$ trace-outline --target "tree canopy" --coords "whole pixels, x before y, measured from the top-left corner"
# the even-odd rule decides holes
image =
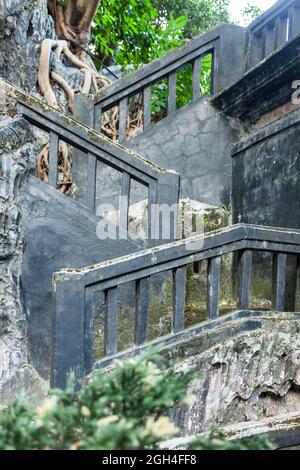
[[[221,23],[227,23],[231,21],[229,9],[229,0],[101,0],[98,10],[94,18],[92,32],[92,51],[103,61],[107,64],[117,63],[124,68],[129,64],[136,68],[161,56],[190,39]],[[249,22],[260,13],[259,9],[251,6],[251,1],[247,6],[244,13]]]

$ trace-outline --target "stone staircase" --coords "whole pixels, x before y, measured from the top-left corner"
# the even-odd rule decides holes
[[[52,386],[65,388],[69,373],[74,372],[79,387],[86,375],[96,368],[108,367],[115,359],[125,360],[153,346],[159,346],[167,357],[177,358],[198,368],[200,355],[229,341],[232,346],[243,334],[250,340],[240,344],[241,351],[251,350],[251,389],[248,395],[244,391],[246,373],[242,386],[236,385],[236,395],[228,400],[232,404],[237,396],[244,415],[253,411],[241,405],[242,400],[260,403],[261,397],[256,390],[284,395],[298,382],[297,364],[293,362],[284,381],[285,388],[275,387],[267,372],[255,383],[256,352],[253,338],[264,335],[261,348],[267,345],[268,334],[277,345],[284,334],[283,358],[293,354],[290,345],[299,335],[299,317],[296,313],[296,282],[299,270],[300,238],[299,227],[279,228],[263,219],[261,227],[251,223],[239,223],[208,234],[200,234],[181,240],[177,235],[178,204],[180,198],[189,197],[207,204],[229,203],[232,189],[231,143],[238,142],[233,149],[234,155],[250,149],[279,131],[277,126],[260,131],[259,136],[251,134],[251,124],[265,115],[262,103],[249,118],[247,103],[254,103],[249,77],[260,75],[268,103],[273,99],[274,109],[288,101],[288,91],[278,99],[272,98],[269,85],[263,74],[266,62],[273,64],[272,72],[281,65],[276,58],[298,45],[300,28],[299,2],[281,0],[248,28],[223,25],[114,83],[93,99],[76,97],[75,120],[1,80],[15,129],[14,140],[22,138],[22,129],[29,128],[37,147],[44,141],[50,141],[48,186],[29,174],[24,178],[19,204],[23,217],[22,230],[24,242],[21,283],[22,303],[27,319],[31,362],[42,377],[47,378],[50,370]],[[265,276],[272,286],[271,312],[251,308],[251,283],[254,269],[263,265],[267,257],[273,261],[271,271]],[[61,140],[71,147],[75,193],[67,196],[58,191],[58,149]],[[199,295],[203,296],[204,311],[194,324],[188,323],[186,298],[190,273],[197,274],[198,266]],[[153,122],[151,111],[151,89],[162,80],[168,81],[167,115],[158,123]],[[181,109],[176,109],[176,83],[178,72],[189,64],[192,68],[191,102]],[[142,240],[129,233],[131,205],[144,199],[147,210],[146,240]],[[130,100],[138,95],[143,95],[143,128],[131,139],[127,139],[126,128]],[[223,267],[228,262],[234,275],[231,313],[220,308]],[[114,143],[101,134],[104,113],[119,106],[119,141]],[[209,54],[212,59],[211,96],[202,96],[200,87],[201,63]],[[187,433],[196,433],[204,410],[200,407],[183,418]],[[115,202],[119,197],[118,220],[112,224],[106,216],[110,210],[95,214],[99,205]],[[229,354],[219,362],[236,365],[229,373],[234,376],[239,366],[239,355],[233,356]],[[161,206],[172,207],[172,217],[162,221]],[[236,176],[233,199],[238,208],[240,185]],[[285,314],[287,291],[292,299],[292,313]],[[223,419],[228,410],[222,397],[217,397]],[[212,398],[217,376],[206,383]],[[202,425],[211,425],[215,410],[212,406],[211,414]],[[289,78],[282,73],[280,82],[284,90]],[[265,356],[259,367],[271,360],[272,349]],[[171,229],[167,237],[163,236],[163,221]],[[6,183],[5,174],[0,174],[0,192]],[[218,370],[217,354],[210,360]],[[283,129],[295,126],[299,120],[295,119]],[[294,270],[290,269],[290,259],[296,260]],[[167,308],[167,315],[161,316],[161,308]],[[241,113],[235,110],[238,104],[242,105]],[[234,214],[234,222],[240,222],[240,217]],[[250,131],[251,136],[239,142]],[[49,353],[53,359],[49,367]]]

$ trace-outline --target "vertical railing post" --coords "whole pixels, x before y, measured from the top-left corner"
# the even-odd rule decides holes
[[[97,160],[96,156],[90,153],[88,155],[88,164],[87,185],[87,207],[93,211],[94,212],[95,211],[96,199],[96,178],[97,164]]]
[[[94,342],[94,292],[92,288],[85,288],[84,313],[84,365],[85,373],[88,374],[90,373],[93,367],[94,359],[94,352],[93,348]]]
[[[143,90],[143,129],[144,131],[149,127],[151,126],[151,85],[146,87]]]
[[[179,210],[180,177],[177,173],[169,171],[162,172],[157,181],[157,190],[155,208],[148,208],[151,210],[152,218],[151,222],[152,228],[151,234],[155,236],[151,245],[158,245],[162,243],[166,243],[177,239],[178,218]]]
[[[168,80],[168,114],[172,113],[172,112],[176,111],[176,89],[177,77],[177,73],[176,71],[169,73]]]
[[[288,17],[279,15],[276,19],[275,22],[276,37],[275,44],[275,48],[277,49],[287,41],[287,18]]]
[[[102,131],[102,109],[100,104],[96,104],[94,108],[93,129],[94,128],[97,132],[101,133]]]
[[[50,131],[50,138],[49,159],[49,177],[48,181],[50,186],[56,189],[57,189],[58,167],[59,144],[59,139],[58,135],[54,132]]]
[[[266,26],[263,31],[264,39],[264,57],[266,57],[272,53],[274,51],[275,47],[275,26],[272,24]]]
[[[262,31],[258,32],[252,31],[250,31],[250,40],[248,48],[247,59],[247,68],[248,70],[255,66],[258,63],[263,59],[264,51],[264,37]]]
[[[79,387],[85,373],[85,360],[84,353],[85,343],[84,320],[85,302],[84,287],[79,280],[73,279],[68,279],[68,275],[54,275],[53,284],[53,311],[52,344],[51,377],[51,387],[65,389],[68,381],[68,377],[71,373],[75,375],[77,389]]]
[[[289,24],[288,40],[292,39],[296,34],[300,32],[300,6],[295,4],[290,7],[288,12]]]
[[[128,231],[129,215],[130,193],[131,179],[131,178],[129,174],[125,172],[123,172],[122,179],[122,184],[121,197],[119,211],[119,227],[127,232]]]
[[[72,148],[72,178],[73,182],[76,187],[76,191],[73,196],[76,201],[92,209],[92,195],[91,193],[94,189],[87,184],[89,178],[95,178],[93,177],[95,158],[92,162],[92,158],[88,158],[86,153],[76,148]],[[94,127],[94,103],[91,97],[80,94],[76,94],[75,97],[74,114],[74,118],[80,122],[92,128]]]
[[[220,31],[220,35],[219,44],[215,46],[214,54],[216,59],[215,82],[215,86],[214,93],[216,93],[220,90],[227,87],[235,81],[241,78],[245,71],[246,66],[245,51],[247,32],[245,28],[232,25],[223,25]]]
[[[128,104],[128,97],[125,97],[120,101],[119,106],[119,143],[122,144],[126,142],[126,132],[127,124]]]
[[[200,97],[200,90],[201,70],[201,57],[199,57],[194,60],[193,64],[192,81],[192,99],[195,100]]]
[[[282,253],[277,253],[273,255],[272,281],[272,291],[273,295],[272,304],[272,309],[279,312],[284,312],[285,295],[286,273],[287,255]]]
[[[151,248],[154,244],[156,224],[156,220],[157,200],[157,184],[152,182],[149,186],[148,191],[148,217],[147,244],[147,248]]]
[[[118,335],[118,287],[114,287],[109,289],[105,292],[105,355],[108,356],[114,355],[117,353]]]
[[[208,260],[208,284],[207,291],[208,289],[207,300],[207,312],[208,320],[213,320],[218,318],[219,312],[219,303],[220,281],[221,257],[215,257]]]
[[[149,279],[147,278],[137,280],[136,285],[136,296],[135,319],[135,344],[138,345],[144,344],[147,340],[148,320],[149,298]]]
[[[237,296],[237,308],[241,310],[246,310],[249,308],[250,286],[251,281],[252,261],[252,253],[249,249],[239,253],[238,256],[237,282],[237,287],[238,291]]]
[[[187,267],[183,267],[181,268],[177,268],[173,270],[173,330],[175,334],[184,330],[185,308],[186,286]]]

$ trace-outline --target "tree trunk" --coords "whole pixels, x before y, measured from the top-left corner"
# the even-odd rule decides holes
[[[90,30],[92,21],[99,4],[99,0],[66,0],[64,7],[58,3],[57,0],[48,0],[49,9],[55,21],[56,33],[59,38],[63,38],[77,42],[79,45],[87,47],[90,39]]]

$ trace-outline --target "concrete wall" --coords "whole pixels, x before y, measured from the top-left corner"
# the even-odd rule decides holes
[[[52,304],[52,277],[53,273],[63,268],[81,268],[138,251],[140,247],[139,243],[126,240],[98,240],[96,230],[97,224],[101,219],[83,207],[57,191],[34,178],[30,179],[23,187],[21,199],[22,211],[24,222],[24,250],[22,262],[21,286],[22,292],[22,305],[25,312],[27,321],[30,362],[44,378],[48,377],[50,362]]]
[[[300,185],[300,138],[299,134],[300,120],[300,112],[296,111],[247,138],[247,139],[233,148],[233,219],[235,223],[241,222],[300,229],[300,203],[299,199]]]
[[[230,201],[231,181],[231,166],[230,145],[234,142],[238,141],[241,130],[234,120],[225,117],[210,104],[209,98],[203,97],[198,100],[175,112],[133,139],[127,143],[128,147],[132,148],[142,155],[163,167],[177,171],[181,176],[181,197],[193,199],[208,204],[217,205],[222,204],[229,205]]]

